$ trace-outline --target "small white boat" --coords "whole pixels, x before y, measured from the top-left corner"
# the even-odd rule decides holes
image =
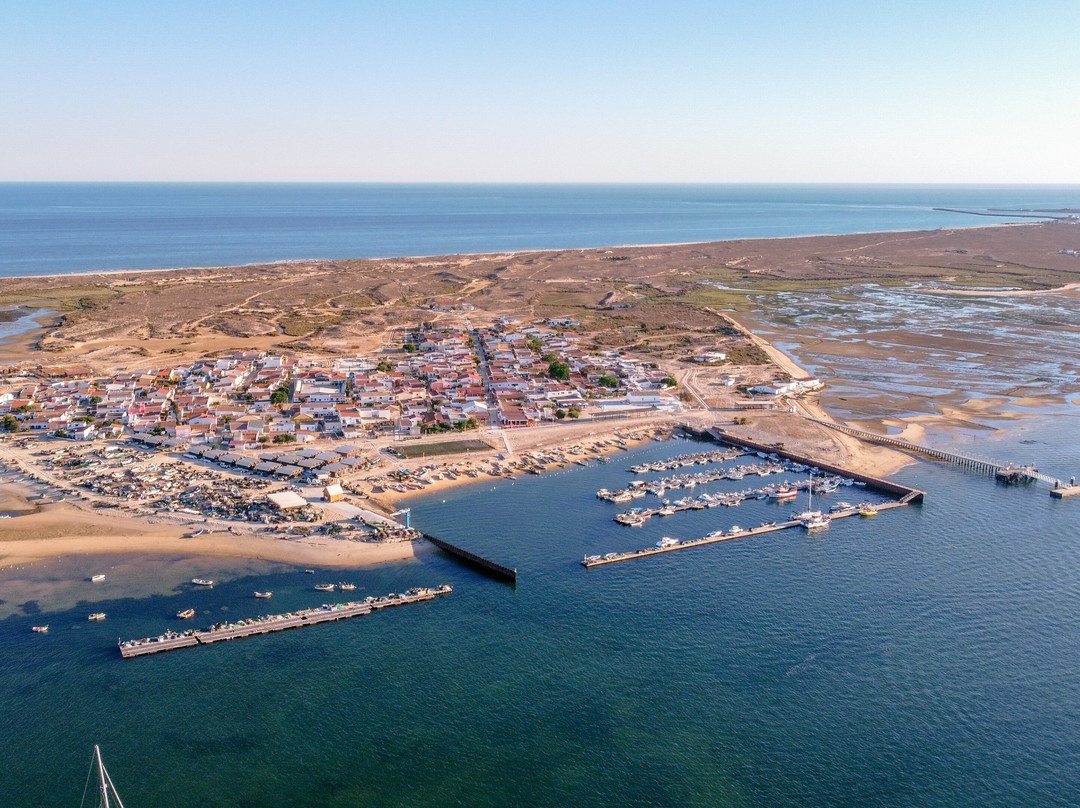
[[[272,592],[269,591],[265,592],[254,591],[254,598],[268,598],[272,597]]]
[[[106,617],[106,613],[102,612],[95,613],[91,613],[88,617],[88,621],[103,621]]]
[[[335,590],[335,584],[317,584],[314,588],[315,590],[320,591],[331,592]]]
[[[339,583],[337,586],[340,590],[345,591],[352,591],[357,588],[355,584],[351,583]]]
[[[49,625],[44,625],[42,626],[33,626],[31,631],[38,633],[47,633],[49,629]]]
[[[214,583],[213,580],[197,578],[192,578],[191,583],[195,585],[202,586],[212,587]]]
[[[104,581],[106,578],[106,574],[96,574],[91,576],[90,581],[96,583]]]

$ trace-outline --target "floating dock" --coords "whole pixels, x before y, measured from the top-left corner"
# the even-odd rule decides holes
[[[119,648],[124,659],[199,645],[208,645],[217,642],[270,633],[303,626],[335,621],[368,614],[377,609],[431,600],[440,595],[448,594],[453,590],[448,584],[435,588],[416,588],[402,594],[393,594],[382,597],[369,597],[363,601],[334,604],[268,617],[242,621],[236,624],[228,623],[205,630],[181,633],[169,632],[157,637],[119,642]]]
[[[665,547],[651,547],[623,553],[611,553],[592,560],[586,559],[580,563],[587,568],[626,561],[639,558],[718,543],[735,539],[745,538],[779,531],[800,526],[802,522],[793,520],[771,525],[743,530],[738,532],[684,541]],[[860,515],[859,508],[855,508],[830,514],[832,520]],[[877,504],[875,508],[877,512],[905,506],[909,502],[898,501],[894,502]]]
[[[517,570],[502,565],[428,534],[424,533],[423,537],[439,548],[465,562],[467,565],[500,579],[516,583]]]
[[[853,479],[865,483],[866,487],[898,498],[905,503],[921,502],[925,496],[926,492],[887,480],[859,473],[816,459],[798,454],[773,445],[760,443],[734,435],[716,426],[702,431],[683,425],[682,429],[692,434],[713,439],[719,442],[781,457],[840,476]]]
[[[1080,486],[1074,485],[1069,486],[1064,486],[1056,487],[1051,490],[1050,495],[1055,498],[1065,498],[1077,496],[1080,496]]]

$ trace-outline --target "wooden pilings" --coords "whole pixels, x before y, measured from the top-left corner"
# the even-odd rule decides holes
[[[434,545],[466,563],[467,565],[500,579],[516,583],[517,570],[509,568],[445,541],[425,533],[423,536]]]

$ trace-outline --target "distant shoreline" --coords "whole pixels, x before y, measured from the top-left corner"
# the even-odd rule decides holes
[[[142,275],[154,273],[253,269],[301,264],[305,265],[338,262],[424,261],[503,256],[511,257],[528,254],[543,254],[628,249],[670,248],[719,245],[746,242],[779,242],[803,239],[817,239],[864,236],[932,233],[947,230],[962,230],[966,231],[1037,226],[1052,221],[1072,221],[1072,217],[1059,217],[1045,216],[1037,221],[971,225],[910,230],[877,230],[783,236],[760,236],[700,241],[605,245],[590,247],[546,248],[441,254],[362,257],[284,259],[253,263],[131,269],[109,269],[23,275],[0,276],[0,281],[31,281],[37,279],[71,278],[101,276]],[[949,212],[970,213],[958,210]]]

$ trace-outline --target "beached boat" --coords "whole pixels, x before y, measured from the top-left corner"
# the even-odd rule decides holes
[[[272,596],[272,592],[268,591],[266,592],[254,591],[254,598],[269,598]]]
[[[49,629],[49,625],[44,625],[42,626],[33,626],[31,631],[38,633],[47,633]]]
[[[214,583],[213,580],[197,578],[192,578],[191,583],[195,585],[202,586],[212,587]]]
[[[195,616],[195,610],[192,608],[190,608],[185,610],[179,611],[176,616],[181,619],[187,619]]]
[[[88,621],[103,621],[106,617],[106,613],[102,612],[98,612],[96,613],[92,613],[88,615]]]
[[[106,578],[106,574],[95,574],[90,577],[90,581],[96,583],[104,581]]]
[[[331,592],[335,589],[335,584],[318,584],[314,586],[314,589],[318,591]]]

